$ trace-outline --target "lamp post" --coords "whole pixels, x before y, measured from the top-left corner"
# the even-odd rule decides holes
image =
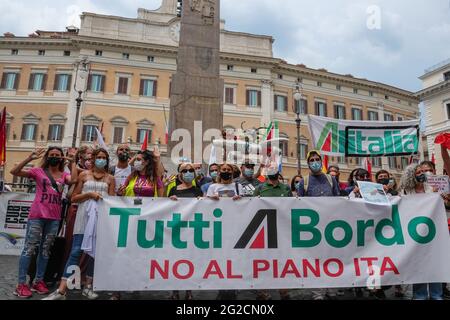
[[[78,89],[77,91],[77,87],[78,73],[82,80],[86,80],[89,76],[90,72],[90,65],[86,57],[78,63],[77,64],[77,68],[74,86],[74,90],[78,93],[78,97],[75,99],[76,103],[76,113],[75,118],[73,135],[72,144],[72,148],[76,148],[76,143],[78,131],[79,117],[81,105],[84,100],[82,99],[82,95],[87,89],[85,85],[85,91]]]
[[[297,174],[301,176],[301,166],[300,145],[300,136],[301,120],[300,116],[301,108],[302,90],[301,83],[297,80],[295,87],[295,91],[293,95],[294,101],[293,110],[297,117],[296,116],[297,138]]]

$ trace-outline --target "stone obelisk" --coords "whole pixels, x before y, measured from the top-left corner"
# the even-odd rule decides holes
[[[215,129],[222,130],[223,124],[223,98],[224,84],[220,77],[220,0],[182,0],[182,10],[179,49],[177,60],[177,72],[172,78],[170,102],[169,141],[169,151],[179,142],[171,142],[172,132],[177,129],[186,129],[190,132],[191,146],[191,160],[196,162],[203,160],[202,151],[211,142],[203,142],[203,147],[199,151],[198,142],[203,140],[203,133],[209,129]],[[194,138],[194,122],[201,122],[201,133],[197,125]],[[194,152],[194,139],[197,139],[197,147]]]

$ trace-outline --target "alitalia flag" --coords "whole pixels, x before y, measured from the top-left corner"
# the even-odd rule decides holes
[[[398,122],[376,121],[358,121],[340,120],[309,115],[309,126],[311,135],[315,149],[320,150],[322,154],[333,156],[360,157],[401,156],[413,155],[418,153],[420,136],[419,125],[419,120],[414,120]]]

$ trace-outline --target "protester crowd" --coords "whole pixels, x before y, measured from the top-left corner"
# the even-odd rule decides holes
[[[176,173],[169,176],[161,162],[159,151],[139,151],[133,157],[129,145],[120,145],[116,152],[117,163],[111,165],[110,156],[106,150],[99,148],[94,150],[87,146],[65,153],[58,147],[50,147],[46,150],[38,149],[11,170],[12,175],[33,179],[36,184],[36,195],[30,210],[25,239],[25,245],[19,261],[18,284],[14,293],[21,298],[29,298],[34,294],[47,295],[46,300],[65,300],[68,290],[68,280],[75,266],[80,266],[85,278],[82,295],[91,300],[99,297],[93,289],[95,246],[94,238],[98,201],[107,196],[134,197],[135,203],[144,197],[166,197],[170,199],[207,197],[219,201],[225,197],[238,201],[243,197],[344,197],[357,198],[361,197],[357,181],[370,181],[382,184],[387,195],[401,196],[419,193],[430,193],[435,191],[427,183],[428,176],[437,174],[433,162],[414,163],[405,169],[400,181],[396,181],[393,175],[384,169],[377,172],[374,179],[368,171],[362,168],[354,169],[347,182],[340,180],[340,168],[336,165],[329,166],[327,174],[323,172],[323,160],[319,151],[310,151],[307,157],[309,172],[305,177],[298,175],[292,178],[290,185],[285,184],[279,171],[259,165],[256,171],[256,165],[247,160],[239,167],[228,163],[212,164],[204,171],[201,164],[195,164],[184,161],[179,164]],[[66,240],[65,254],[61,257],[61,277],[57,291],[50,293],[44,278],[54,242],[61,228],[63,220]],[[413,298],[440,300],[450,295],[445,283],[415,284],[413,288]],[[313,299],[319,300],[328,299],[344,294],[344,289],[313,289]],[[367,292],[376,298],[383,299],[386,286],[380,289],[370,290],[363,288],[351,289],[358,298]],[[221,290],[217,299],[237,299],[239,292],[232,290]],[[36,271],[32,284],[26,279],[34,254],[36,258]],[[446,148],[441,147],[446,173],[450,173],[450,158]],[[272,299],[267,290],[257,290],[255,298],[261,300]],[[41,166],[26,170],[27,164],[41,158]],[[279,289],[281,299],[290,299],[289,290]],[[395,286],[395,295],[401,298],[404,294],[402,286]],[[176,300],[180,299],[180,293],[174,290],[168,298]],[[187,290],[184,299],[194,299],[193,292]],[[114,292],[110,299],[121,299],[120,293]],[[449,204],[448,195],[443,195],[447,209]]]

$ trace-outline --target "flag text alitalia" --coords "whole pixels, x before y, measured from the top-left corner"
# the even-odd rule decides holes
[[[398,206],[393,204],[390,218],[383,219],[376,223],[374,219],[364,220],[357,220],[355,226],[344,220],[330,221],[323,230],[319,230],[320,214],[312,209],[292,209],[290,214],[291,228],[291,248],[312,248],[317,246],[324,240],[331,248],[346,248],[356,237],[356,247],[366,247],[366,239],[373,239],[381,245],[387,247],[396,245],[400,246],[405,245],[405,235],[402,228]],[[223,214],[222,209],[215,209],[211,214],[195,213],[193,220],[183,220],[181,214],[173,213],[170,220],[154,220],[154,234],[152,240],[147,237],[147,220],[138,220],[135,240],[138,246],[144,249],[164,249],[168,244],[177,249],[187,249],[189,241],[193,241],[194,247],[201,249],[222,249],[222,224],[220,220]],[[277,248],[276,214],[276,210],[259,210],[235,245],[234,249],[244,249],[259,226],[266,217],[269,224],[269,250]],[[419,216],[410,220],[407,225],[407,232],[411,240],[419,244],[427,244],[433,241],[436,235],[436,226],[432,219],[424,216]],[[117,238],[117,248],[126,248],[129,240],[129,222],[131,216],[141,216],[141,208],[111,208],[110,216],[119,216],[119,230]],[[339,240],[333,235],[337,229],[343,230],[344,236]],[[212,228],[212,237],[205,239],[203,230]],[[425,225],[428,231],[425,235],[417,231],[420,225]],[[184,230],[193,229],[193,239],[188,239]],[[393,231],[392,235],[386,237],[383,232],[386,228]],[[170,231],[171,237],[170,242],[163,238]],[[367,235],[368,231],[375,236]]]

